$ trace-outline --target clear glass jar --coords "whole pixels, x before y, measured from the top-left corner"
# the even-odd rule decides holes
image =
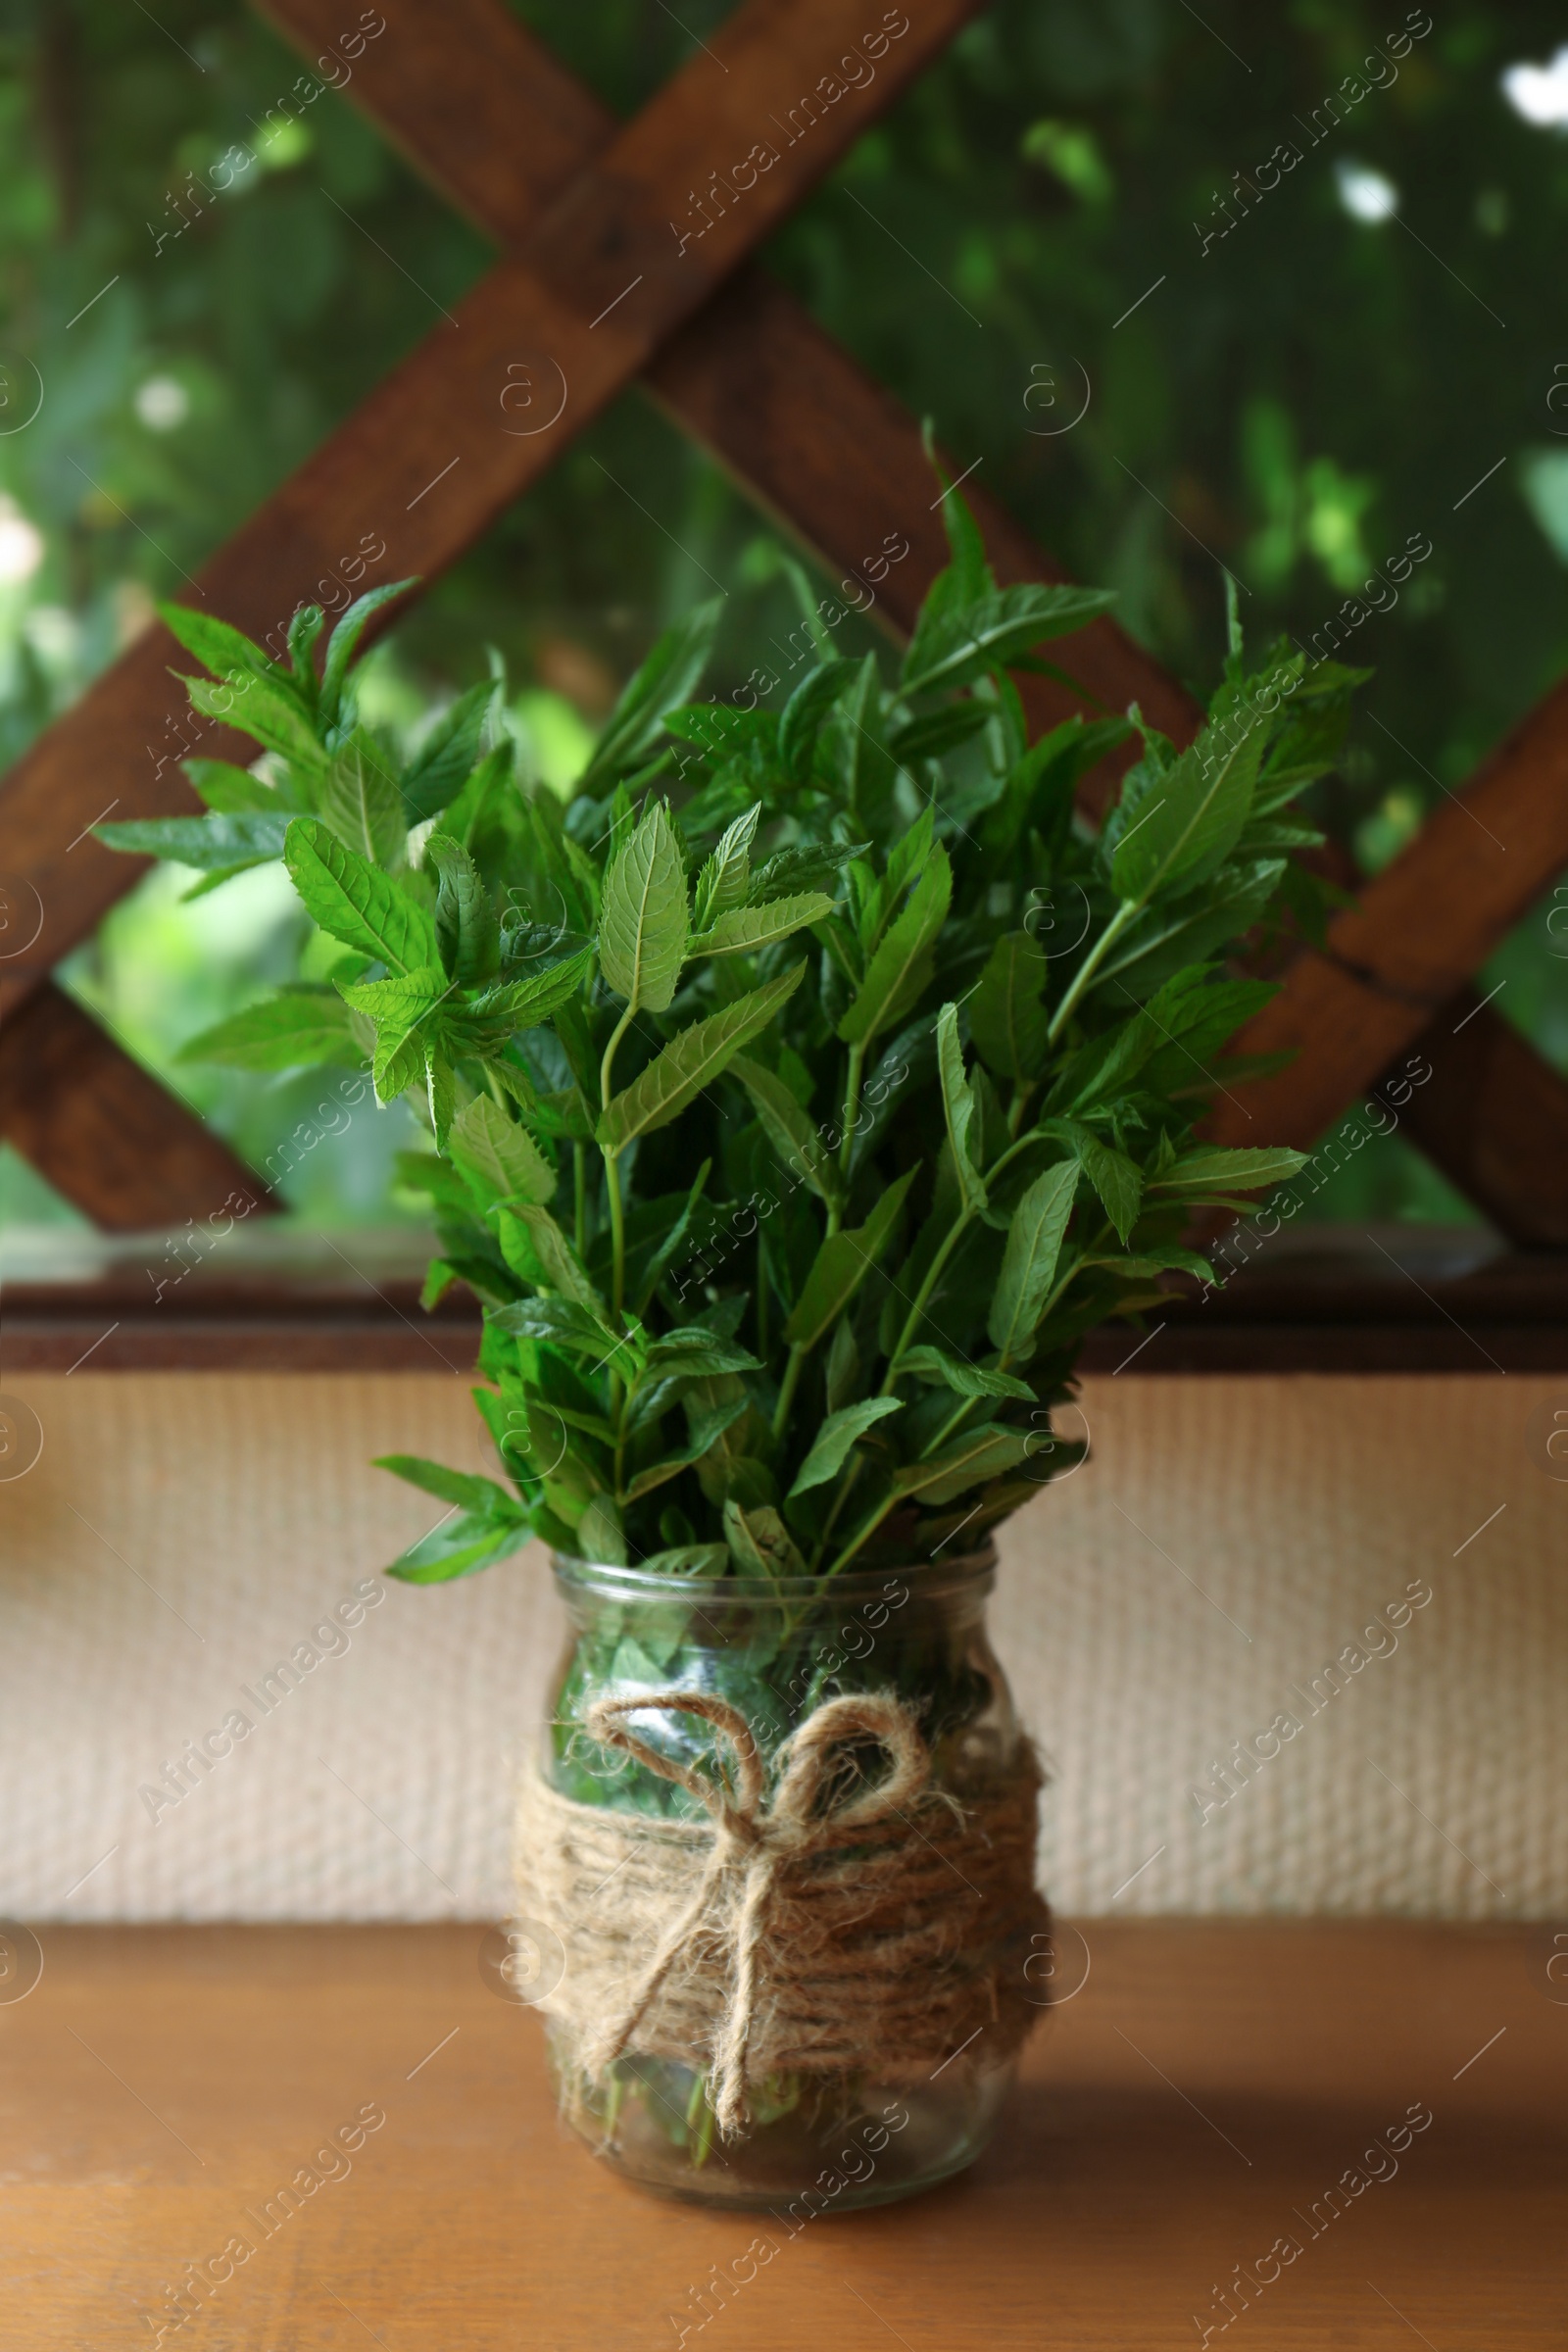
[[[843,1694],[889,1691],[913,1709],[930,1756],[930,1789],[971,1800],[1029,1764],[1006,1683],[988,1640],[983,1610],[994,1580],[995,1551],[992,1547],[953,1562],[840,1577],[825,1595],[811,1580],[692,1579],[555,1557],[555,1575],[570,1622],[548,1711],[543,1765],[548,1785],[578,1803],[701,1823],[705,1807],[685,1788],[587,1736],[583,1717],[594,1700],[679,1690],[723,1697],[752,1725],[764,1764],[824,1700]],[[750,2121],[738,2138],[719,2134],[705,2066],[629,2049],[597,2078],[588,2076],[561,2024],[546,2018],[563,2115],[603,2161],[644,2187],[708,2203],[774,2209],[780,2217],[872,2205],[907,2196],[962,2170],[985,2145],[1016,2068],[1011,2054],[986,2060],[974,2049],[930,2069],[787,2074],[749,2086]],[[710,1723],[696,1715],[651,1708],[630,1719],[649,1748],[708,1775],[722,1774],[731,1759]],[[1014,1926],[1003,1965],[1009,1984],[1037,1951],[1049,1915],[1028,1890],[1035,1936]]]

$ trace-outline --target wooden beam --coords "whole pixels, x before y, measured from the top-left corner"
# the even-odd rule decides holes
[[[1562,682],[1536,707],[1483,764],[1470,784],[1433,810],[1419,836],[1329,928],[1326,953],[1306,952],[1287,971],[1281,993],[1236,1041],[1244,1053],[1294,1052],[1289,1068],[1220,1099],[1210,1128],[1216,1141],[1236,1145],[1258,1139],[1306,1149],[1344,1108],[1410,1048],[1568,864],[1568,681]]]
[[[67,1199],[109,1232],[135,1232],[272,1210],[278,1205],[269,1189],[197,1115],[149,1075],[65,993],[48,981],[0,1027],[0,1133]]]
[[[382,0],[386,29],[356,58],[341,93],[370,119],[425,181],[504,249],[518,246],[531,234],[543,207],[615,138],[617,118],[499,0]],[[335,42],[342,13],[335,0],[251,0],[254,7],[308,62]],[[715,32],[714,45],[727,63],[729,24]]]
[[[1466,986],[1415,1038],[1411,1051],[1432,1063],[1432,1079],[1402,1099],[1401,1126],[1410,1141],[1510,1241],[1522,1249],[1568,1250],[1568,1088],[1510,1024]]]

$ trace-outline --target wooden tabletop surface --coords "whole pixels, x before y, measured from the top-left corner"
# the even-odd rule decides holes
[[[801,2225],[657,2202],[621,2185],[561,2132],[550,2105],[535,2016],[486,1988],[477,1927],[41,1929],[43,1975],[27,1996],[0,2006],[0,2328],[6,2352],[99,2352],[155,2342],[193,2268],[221,2272],[231,2239],[255,2248],[161,2340],[185,2352],[347,2352],[373,2339],[390,2352],[634,2352],[683,2343],[733,2352],[1089,2348],[1226,2345],[1508,2352],[1568,2346],[1568,1983],[1552,1983],[1550,1929],[1434,1927],[1411,1923],[1090,1922],[1063,1936],[1063,1984],[1089,1977],[1035,2037],[997,2142],[967,2177],[907,2205]],[[266,2236],[255,2217],[304,2166],[320,2184]],[[329,2162],[317,2154],[344,2125],[355,2152]]]

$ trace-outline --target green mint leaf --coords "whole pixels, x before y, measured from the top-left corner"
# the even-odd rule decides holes
[[[770,1144],[787,1172],[808,1184],[819,1197],[831,1203],[839,1195],[836,1169],[820,1139],[817,1127],[781,1077],[741,1054],[733,1058],[731,1070],[747,1091]]]
[[[469,988],[495,979],[500,963],[500,928],[490,893],[467,850],[449,835],[436,831],[427,839],[423,860],[438,876],[435,921],[444,963],[454,978]]]
[[[243,768],[221,760],[193,758],[180,762],[186,774],[208,809],[223,814],[301,812],[290,794],[282,787],[271,785]]]
[[[348,671],[366,628],[373,614],[418,583],[412,577],[371,590],[347,607],[331,633],[319,687],[319,704],[329,720],[337,715]]]
[[[956,1394],[968,1396],[1007,1396],[1033,1401],[1034,1393],[1026,1382],[1013,1375],[959,1360],[934,1346],[922,1345],[909,1348],[899,1360],[899,1373],[911,1375],[931,1385],[945,1386]]]
[[[441,831],[485,862],[490,862],[501,842],[514,835],[521,815],[514,775],[515,752],[509,736],[481,758],[441,814]]]
[[[705,1377],[762,1370],[762,1365],[755,1355],[707,1324],[678,1327],[648,1346],[646,1357],[649,1372],[676,1372]]]
[[[722,1519],[729,1549],[740,1574],[771,1579],[805,1577],[806,1562],[775,1508],[765,1504],[744,1509],[733,1497],[724,1503]]]
[[[355,1032],[348,1007],[336,992],[322,987],[298,986],[287,989],[216,1024],[186,1042],[175,1057],[181,1061],[207,1061],[249,1070],[273,1071],[329,1063],[357,1069],[364,1066],[366,1054]]]
[[[889,909],[896,906],[906,885],[922,872],[930,856],[935,832],[935,807],[929,800],[922,808],[913,825],[901,832],[888,849],[885,865],[884,902]]]
[[[996,592],[935,613],[924,609],[902,666],[901,688],[906,697],[967,685],[989,671],[1007,668],[1046,639],[1072,633],[1105,611],[1115,599],[1110,592],[1068,586],[1024,585]]]
[[[617,1369],[624,1378],[638,1368],[638,1351],[632,1340],[616,1338],[596,1315],[563,1298],[538,1296],[500,1304],[487,1313],[487,1322],[507,1334],[543,1343],[567,1353],[587,1357],[596,1362],[615,1356]]]
[[[695,1578],[715,1578],[727,1574],[731,1562],[728,1546],[721,1544],[698,1544],[667,1548],[647,1556],[636,1564],[641,1570],[657,1574],[689,1576]]]
[[[693,957],[755,952],[833,912],[833,899],[816,892],[776,900],[763,905],[732,907],[720,915],[710,929],[691,938],[687,953]]]
[[[1103,1266],[1123,1277],[1141,1280],[1171,1270],[1180,1270],[1194,1275],[1205,1285],[1212,1285],[1216,1279],[1210,1262],[1199,1253],[1172,1246],[1141,1250],[1135,1255],[1109,1255],[1085,1259],[1084,1264]]]
[[[859,1350],[854,1334],[853,1319],[841,1319],[835,1328],[824,1368],[825,1398],[830,1413],[852,1400],[860,1366]]]
[[[325,767],[328,758],[318,737],[314,715],[305,709],[296,689],[279,674],[264,676],[250,670],[226,673],[216,682],[194,677],[182,679],[193,710],[217,718],[311,774]]]
[[[1086,723],[1080,713],[1055,727],[1018,757],[996,803],[989,809],[980,828],[982,846],[1000,870],[1011,856],[1026,828],[1033,827],[1044,835],[1064,834],[1069,827],[1075,788],[1082,775],[1131,731],[1126,720],[1117,718]]]
[[[644,1314],[668,1270],[675,1264],[690,1233],[711,1170],[712,1160],[705,1159],[700,1166],[675,1221],[650,1258],[642,1274],[640,1289],[635,1301],[635,1312]],[[593,1131],[590,1121],[587,1138],[592,1139]]]
[[[944,489],[938,502],[953,561],[941,576],[946,597],[957,604],[969,604],[996,588],[996,580],[988,561],[983,537],[972,511],[957,489],[953,486],[937,454],[932,419],[922,419],[922,445],[926,459]]]
[[[995,943],[974,994],[967,1001],[970,1036],[983,1061],[998,1076],[1032,1082],[1041,1074],[1047,1057],[1049,1018],[1042,993],[1048,970],[1047,958],[1027,930],[1006,934]]]
[[[457,1283],[464,1279],[462,1267],[445,1256],[436,1256],[429,1261],[419,1296],[419,1305],[423,1311],[430,1312]]]
[[[728,826],[701,870],[695,896],[694,924],[699,932],[707,929],[724,913],[745,904],[750,887],[750,851],[762,808],[758,802]]]
[[[500,1241],[507,1263],[525,1280],[540,1282],[601,1323],[606,1321],[605,1303],[590,1281],[566,1236],[546,1207],[524,1201],[513,1201],[499,1209]]]
[[[986,1207],[986,1187],[972,1159],[969,1145],[970,1131],[976,1103],[964,1067],[962,1050],[957,1036],[957,1007],[950,1002],[941,1008],[937,1024],[938,1071],[953,1160],[962,1202],[971,1214]]]
[[[1115,953],[1097,975],[1095,991],[1108,990],[1111,1003],[1140,1002],[1181,968],[1194,964],[1243,935],[1262,917],[1290,868],[1286,859],[1229,867],[1192,897],[1150,907],[1126,932]]]
[[[901,765],[910,766],[925,759],[938,759],[983,730],[992,714],[985,704],[973,699],[938,708],[896,728],[888,737],[888,751]]]
[[[333,755],[319,793],[319,815],[343,843],[373,865],[386,869],[404,860],[408,830],[401,791],[383,751],[368,734],[358,728]]]
[[[665,713],[688,702],[705,668],[724,604],[720,598],[701,606],[662,635],[625,688],[606,722],[593,755],[575,789],[580,795],[600,796],[617,775],[636,766],[660,738]]]
[[[869,845],[862,841],[855,844],[797,844],[774,854],[752,875],[747,902],[757,906],[808,889],[817,889],[831,883],[836,887],[839,875],[848,864],[863,856]]]
[[[686,1447],[637,1472],[626,1490],[625,1500],[631,1503],[665,1484],[706,1455],[718,1438],[750,1409],[750,1397],[744,1393],[727,1400],[711,1412],[700,1415],[694,1424],[690,1442]]]
[[[1043,1132],[1066,1142],[1078,1159],[1122,1243],[1126,1243],[1141,1206],[1144,1181],[1142,1170],[1124,1154],[1110,1147],[1081,1123],[1068,1119],[1053,1119],[1043,1122]]]
[[[304,701],[314,710],[318,701],[318,687],[314,659],[315,650],[324,624],[324,612],[319,605],[308,605],[297,610],[289,623],[287,633],[290,674]]]
[[[389,1564],[385,1573],[404,1582],[418,1584],[445,1583],[474,1572],[521,1549],[533,1533],[528,1517],[504,1518],[481,1512],[461,1512],[445,1521]]]
[[[557,1177],[527,1133],[487,1095],[478,1095],[453,1119],[448,1140],[449,1155],[470,1184],[483,1207],[504,1200],[543,1205],[555,1195]]]
[[[109,822],[90,828],[111,849],[174,860],[200,870],[228,874],[281,857],[291,811],[274,804],[263,811]]]
[[[813,1347],[854,1297],[878,1260],[892,1235],[906,1196],[918,1169],[911,1169],[887,1188],[862,1227],[827,1237],[821,1243],[795,1308],[786,1325],[785,1336],[792,1346]]]
[[[1001,1270],[988,1316],[988,1333],[994,1347],[1004,1355],[1019,1354],[1032,1338],[1052,1288],[1080,1172],[1076,1160],[1068,1160],[1049,1169],[1029,1186],[1012,1213]]]
[[[499,682],[491,677],[462,693],[434,724],[403,779],[402,793],[407,823],[418,822],[440,812],[457,799],[477,760],[481,735]]]
[[[837,721],[840,771],[846,807],[856,827],[872,825],[880,838],[885,832],[890,801],[896,779],[896,768],[883,737],[883,698],[876,657],[867,653],[860,661],[854,689],[845,700]],[[853,855],[863,853],[863,843]]]
[[[879,1420],[904,1408],[900,1399],[891,1396],[871,1398],[840,1408],[823,1421],[790,1491],[790,1499],[836,1477],[856,1443]]]
[[[792,693],[781,715],[778,736],[778,760],[788,779],[804,784],[809,776],[818,732],[829,710],[857,679],[858,663],[846,660],[832,660],[813,671]]]
[[[440,964],[435,927],[430,915],[391,879],[340,842],[318,818],[297,817],[290,823],[284,843],[283,857],[305,907],[319,927],[344,944],[401,973]]]
[[[670,709],[663,715],[662,724],[667,733],[696,747],[716,760],[739,757],[749,746],[762,747],[770,757],[776,757],[777,715],[758,709],[749,710],[722,704],[705,703]]]
[[[461,1472],[421,1457],[396,1453],[374,1459],[374,1465],[440,1498],[500,1521],[523,1522],[525,1515],[515,1498],[493,1481],[479,1476]]]
[[[801,982],[807,967],[802,963],[686,1030],[669,1043],[627,1089],[613,1099],[598,1121],[598,1138],[603,1148],[618,1153],[629,1142],[673,1120],[727,1065],[741,1048],[770,1022]]]
[[[377,1099],[383,1105],[395,1100],[425,1072],[431,1016],[454,987],[437,964],[408,974],[372,983],[339,984],[344,1002],[375,1022],[376,1036],[372,1072]]]
[[[448,1144],[451,1124],[456,1111],[456,1078],[453,1064],[445,1050],[438,1026],[433,1022],[423,1035],[422,1043],[427,1103],[431,1127],[439,1151],[446,1151]]]
[[[587,973],[594,951],[588,946],[529,976],[497,985],[469,999],[465,1012],[480,1025],[494,1025],[509,1035],[542,1026],[576,996]]]
[[[907,903],[882,939],[849,1008],[838,1024],[837,1034],[845,1044],[866,1044],[909,1010],[928,985],[934,968],[934,947],[948,913],[952,893],[952,870],[944,848],[933,847]]]
[[[383,1108],[396,1101],[412,1087],[425,1081],[424,1041],[419,1029],[414,1028],[401,1033],[389,1032],[378,1038],[372,1064],[373,1084],[377,1102]]]
[[[991,1423],[961,1437],[955,1446],[935,1461],[912,1464],[895,1473],[892,1483],[897,1494],[920,1497],[927,1506],[951,1500],[1025,1459],[1035,1433]]]
[[[610,866],[604,886],[598,940],[600,965],[606,982],[634,1008],[661,1012],[670,1004],[687,952],[688,908],[684,859],[668,811],[662,803],[653,803]]]
[[[603,1492],[592,1495],[577,1526],[577,1540],[580,1556],[592,1564],[625,1565],[627,1548],[620,1513],[612,1497]]]
[[[1149,1191],[1183,1198],[1216,1191],[1246,1193],[1286,1182],[1306,1164],[1307,1154],[1291,1149],[1237,1149],[1233,1150],[1201,1149],[1182,1154],[1172,1165],[1149,1180]]]
[[[266,650],[247,638],[240,630],[213,614],[160,600],[157,605],[159,615],[179,644],[219,677],[248,673],[267,678],[282,675]]]
[[[1225,743],[1214,729],[1207,730],[1142,792],[1136,816],[1117,841],[1110,866],[1112,887],[1125,903],[1140,904],[1181,882],[1190,890],[1219,870],[1239,838],[1250,808],[1267,730],[1260,722],[1238,741]]]
[[[437,962],[416,970],[375,981],[345,981],[337,984],[338,993],[349,1005],[379,1023],[407,1025],[452,995],[455,987]]]

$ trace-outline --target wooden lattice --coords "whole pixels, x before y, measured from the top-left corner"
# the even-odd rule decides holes
[[[904,635],[946,550],[915,420],[746,258],[974,12],[974,0],[940,0],[872,20],[863,0],[749,0],[724,24],[722,64],[703,51],[622,129],[496,0],[385,0],[386,32],[361,55],[349,91],[428,178],[503,247],[503,261],[206,565],[197,583],[210,610],[273,643],[301,601],[338,602],[380,579],[441,573],[559,457],[576,432],[634,379],[827,565],[875,588],[875,616]],[[1429,1154],[1516,1241],[1568,1243],[1568,1090],[1464,984],[1568,859],[1568,689],[1559,689],[1332,931],[1328,955],[1302,956],[1245,1046],[1299,1048],[1289,1072],[1222,1100],[1218,1128],[1231,1140],[1310,1142],[1394,1060],[1419,1048],[1437,1071],[1405,1115]],[[50,983],[48,972],[138,876],[138,864],[104,850],[86,829],[98,818],[182,813],[196,806],[176,762],[196,743],[168,669],[178,649],[153,628],[30,748],[0,789],[0,864],[40,925],[31,946],[0,966],[0,1131],[105,1228],[125,1230],[214,1214],[237,1183],[267,1205],[259,1180]],[[1108,621],[1072,640],[1072,667],[1098,701],[1117,710],[1136,698],[1153,723],[1186,742],[1199,718],[1184,691]],[[973,481],[965,484],[1003,581],[1064,575]],[[266,0],[266,14],[309,56],[328,42],[337,18],[322,0]],[[730,194],[704,234],[679,247],[668,226],[721,169]],[[1077,705],[1053,679],[1019,680],[1034,725],[1052,725]],[[201,752],[243,759],[247,747],[208,725]],[[1478,858],[1479,824],[1507,845]],[[519,420],[517,383],[535,404]]]

